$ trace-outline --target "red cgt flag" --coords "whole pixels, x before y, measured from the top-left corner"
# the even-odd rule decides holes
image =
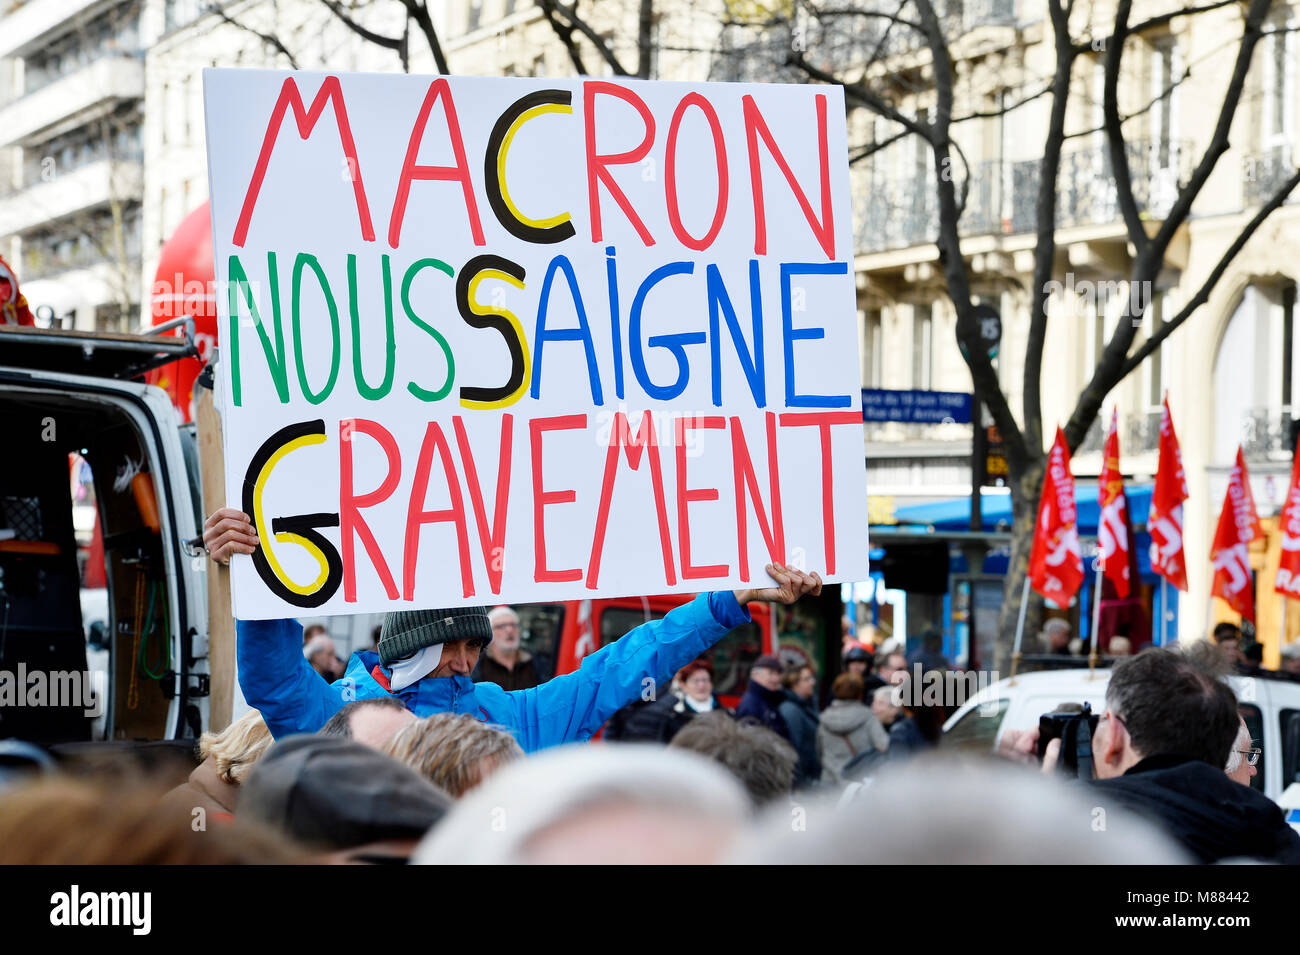
[[[1214,573],[1211,595],[1220,597],[1245,618],[1253,623],[1255,618],[1254,595],[1248,553],[1249,544],[1262,534],[1254,502],[1243,454],[1239,447],[1212,546],[1211,557]]]
[[[1074,479],[1070,470],[1070,455],[1063,431],[1058,427],[1055,441],[1050,452],[1040,502],[1040,506],[1029,563],[1029,578],[1034,589],[1045,598],[1051,600],[1059,606],[1066,606],[1077,592],[1084,578],[1081,552],[1077,529]]]
[[[1127,505],[1119,463],[1119,444],[1117,430],[1117,411],[1113,410],[1112,419],[1105,442],[1103,466],[1099,478],[1099,514],[1098,542],[1103,575],[1112,582],[1119,599],[1126,599],[1130,592],[1129,549]]]
[[[1187,482],[1181,459],[1181,452],[1166,397],[1163,409],[1160,430],[1158,468],[1146,525],[1151,537],[1151,568],[1174,587],[1184,591],[1188,590],[1185,554],[1183,544],[1183,503],[1188,497]]]
[[[1294,457],[1289,488],[1281,516],[1280,562],[1274,589],[1288,597],[1300,599],[1300,447]]]

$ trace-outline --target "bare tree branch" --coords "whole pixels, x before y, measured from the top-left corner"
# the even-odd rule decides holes
[[[297,70],[301,68],[293,55],[277,36],[260,31],[236,20],[226,13],[225,9],[220,5],[214,3],[208,8],[224,22],[240,30],[257,37],[285,58],[291,69]]]
[[[352,18],[337,0],[320,0],[323,4],[338,20],[363,39],[378,46],[397,52],[402,63],[404,72],[409,72],[409,58],[407,48],[407,38],[405,34],[401,37],[391,37],[380,34],[368,29]],[[410,18],[408,14],[407,27],[408,32]]]
[[[1131,242],[1139,252],[1145,249],[1149,240],[1142,223],[1133,190],[1133,183],[1118,105],[1118,82],[1123,50],[1128,35],[1127,28],[1133,0],[1119,0],[1116,10],[1114,31],[1108,43],[1104,62],[1103,107],[1104,127],[1116,188],[1116,198]]]

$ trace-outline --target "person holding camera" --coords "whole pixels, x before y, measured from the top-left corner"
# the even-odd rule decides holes
[[[1000,748],[1025,756],[1041,750],[1044,772],[1053,772],[1059,763],[1076,763],[1083,777],[1090,761],[1095,778],[1090,784],[1100,805],[1126,808],[1156,822],[1203,864],[1238,857],[1287,864],[1300,864],[1300,837],[1286,822],[1282,810],[1264,795],[1229,778],[1224,769],[1240,729],[1237,700],[1231,688],[1191,655],[1162,648],[1152,648],[1115,664],[1106,693],[1105,708],[1090,735],[1082,726],[1063,735],[1080,748],[1063,756],[1061,738],[1052,739],[1040,748],[1040,729],[1005,732]]]

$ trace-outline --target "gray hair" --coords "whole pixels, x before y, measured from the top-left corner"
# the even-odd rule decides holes
[[[669,747],[692,751],[721,764],[745,787],[757,807],[791,792],[798,756],[793,747],[776,733],[756,723],[736,720],[728,713],[715,710],[695,717],[673,737]]]
[[[1043,628],[1043,632],[1049,634],[1055,632],[1067,632],[1072,629],[1069,623],[1062,618],[1052,618],[1045,622]]]
[[[494,608],[489,611],[487,615],[491,624],[494,624],[503,619],[510,618],[519,623],[519,616],[511,607],[503,605]]]
[[[869,787],[854,786],[840,798],[818,796],[801,805],[770,810],[727,861],[744,864],[869,864],[878,865],[951,864],[1183,864],[1193,861],[1156,826],[1119,808],[1096,805],[1100,794],[1015,765],[987,761],[964,763],[919,756],[904,773],[883,774]],[[800,825],[792,826],[792,813],[797,813]]]
[[[524,751],[509,733],[463,714],[440,713],[411,722],[396,733],[382,751],[409,766],[457,799],[482,782],[489,773],[524,757]]]
[[[1238,770],[1241,766],[1244,758],[1241,751],[1250,749],[1252,740],[1249,729],[1242,721],[1225,765],[1225,773],[1230,774]]]
[[[619,746],[561,746],[509,765],[466,796],[426,835],[411,858],[415,864],[496,864],[524,862],[529,858],[530,841],[556,826],[578,819],[590,811],[613,806],[660,812],[728,834],[736,831],[750,810],[745,794],[724,770],[696,754],[657,746],[627,744]],[[637,862],[635,844],[623,847],[627,861]]]

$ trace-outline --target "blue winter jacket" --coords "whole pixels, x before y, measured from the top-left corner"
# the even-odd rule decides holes
[[[348,701],[396,695],[419,717],[445,712],[469,714],[509,731],[527,753],[567,742],[588,740],[619,708],[640,697],[644,686],[661,684],[732,629],[752,619],[730,591],[705,594],[669,612],[666,617],[640,625],[620,639],[583,658],[579,669],[533,688],[509,692],[492,683],[474,683],[467,677],[427,677],[391,695],[386,686],[391,673],[380,665],[377,653],[363,651],[353,654],[344,677],[329,685],[302,656],[302,626],[294,619],[236,621],[239,684],[248,703],[260,711],[274,737],[316,731]]]

